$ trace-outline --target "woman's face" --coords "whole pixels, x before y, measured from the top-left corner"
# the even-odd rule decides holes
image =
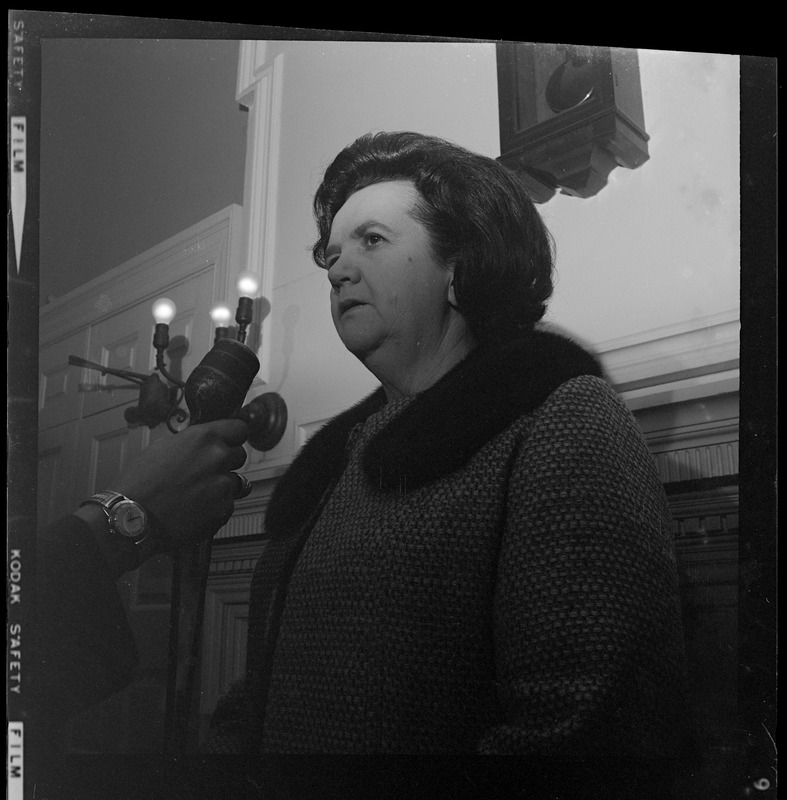
[[[450,310],[448,293],[453,271],[438,264],[433,256],[429,236],[424,226],[410,215],[418,197],[414,184],[408,181],[391,181],[371,185],[352,194],[334,217],[326,253],[326,264],[331,285],[331,308],[333,320],[340,337],[348,349],[364,362],[373,354],[391,351],[397,358],[414,359],[434,352],[445,334]]]

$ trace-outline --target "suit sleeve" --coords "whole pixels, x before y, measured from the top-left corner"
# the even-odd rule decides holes
[[[513,467],[495,598],[495,642],[501,721],[486,731],[479,744],[480,753],[538,756],[539,762],[581,765],[650,763],[669,758],[678,745],[682,694],[682,646],[672,528],[662,488],[639,427],[617,395],[600,378],[580,377],[563,384],[543,405]]]
[[[115,582],[88,526],[76,516],[69,515],[39,532],[37,541],[36,610],[36,663],[34,697],[34,720],[37,731],[53,733],[71,717],[119,690],[132,681],[138,658],[135,642]]]

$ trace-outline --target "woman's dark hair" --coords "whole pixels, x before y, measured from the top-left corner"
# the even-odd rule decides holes
[[[457,305],[479,342],[515,337],[529,332],[545,313],[547,301],[553,290],[553,241],[524,186],[516,174],[492,158],[477,154],[444,140],[412,132],[384,132],[364,135],[342,150],[326,170],[313,204],[320,237],[312,248],[315,263],[325,268],[325,253],[334,216],[352,193],[373,184],[393,180],[413,181],[420,197],[412,215],[429,231],[435,258],[453,269]]]

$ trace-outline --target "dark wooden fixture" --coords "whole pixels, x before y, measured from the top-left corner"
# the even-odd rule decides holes
[[[503,42],[497,44],[497,60],[501,150],[500,161],[519,173],[527,183],[534,202],[547,202],[557,191],[581,198],[594,197],[606,184],[610,173],[617,165],[632,169],[640,166],[649,158],[643,111],[637,51],[632,49],[537,43]]]

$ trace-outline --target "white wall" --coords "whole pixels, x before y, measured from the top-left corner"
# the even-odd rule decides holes
[[[724,55],[639,51],[640,69],[650,160],[636,170],[614,169],[607,187],[590,200],[558,195],[539,207],[557,241],[558,282],[548,319],[591,346],[666,328],[687,328],[721,316],[734,319],[739,302],[738,57]],[[276,41],[266,43],[265,63],[282,56],[281,127],[272,319],[271,386],[285,396],[294,420],[296,445],[314,424],[350,405],[377,383],[341,346],[329,318],[327,276],[312,263],[309,249],[315,234],[310,202],[325,167],[342,147],[369,129],[411,129],[446,137],[492,157],[499,155],[498,96],[494,45],[489,43],[401,43]]]
[[[539,207],[557,242],[558,285],[551,306],[551,318],[593,344],[736,309],[739,302],[739,140],[738,56],[641,50],[639,56],[646,131],[650,136],[648,161],[636,170],[617,168],[611,173],[609,183],[596,197],[581,200],[561,194]]]
[[[499,152],[495,61],[493,48],[488,44],[327,42],[278,41],[267,43],[266,62],[283,53],[283,80],[274,291],[272,298],[272,329],[271,386],[285,397],[294,426],[294,447],[298,446],[315,424],[349,406],[377,385],[377,381],[343,347],[334,330],[329,311],[327,276],[311,260],[310,247],[316,235],[310,203],[323,171],[340,149],[362,134],[373,129],[412,129],[449,138],[492,156]],[[286,440],[271,457],[287,447]]]

